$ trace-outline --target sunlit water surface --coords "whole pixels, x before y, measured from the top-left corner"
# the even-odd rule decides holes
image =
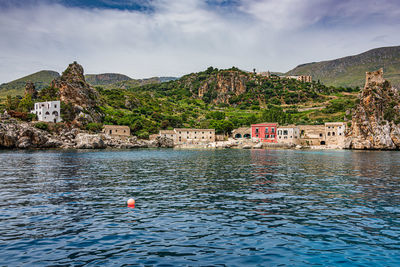
[[[326,266],[350,265],[369,266],[400,266],[400,152],[304,151],[276,150],[165,150],[99,151],[66,152],[62,151],[0,151],[0,265],[16,266],[49,265],[162,265],[166,266],[197,265],[223,265],[232,266],[255,265],[303,265],[318,264]],[[136,198],[136,209],[126,208],[126,199]]]

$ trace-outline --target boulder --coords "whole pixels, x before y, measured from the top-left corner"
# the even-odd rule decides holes
[[[95,134],[81,133],[80,133],[76,136],[75,140],[76,144],[75,148],[80,149],[102,149],[106,148],[106,144],[105,143],[102,139],[100,135]]]

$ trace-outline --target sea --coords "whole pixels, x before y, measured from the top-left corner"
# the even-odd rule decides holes
[[[0,266],[400,266],[400,151],[296,150],[241,150],[235,149],[213,150],[144,149],[140,150],[88,150],[84,151],[44,150],[28,151],[0,150]],[[133,197],[136,202],[135,208],[127,207],[126,201]]]

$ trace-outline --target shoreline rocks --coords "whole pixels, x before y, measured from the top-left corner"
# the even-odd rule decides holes
[[[20,122],[12,119],[0,122],[0,149],[46,149],[50,148],[63,149],[101,149],[112,148],[123,149],[146,148],[169,148],[174,147],[172,139],[160,137],[152,141],[144,140],[140,140],[135,137],[124,137],[112,136],[102,133],[95,134],[86,132],[76,128],[68,128],[66,127],[59,131],[50,132],[36,128],[34,123]]]

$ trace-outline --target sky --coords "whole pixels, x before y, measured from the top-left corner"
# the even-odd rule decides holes
[[[178,76],[204,70],[208,67],[227,68],[234,66],[244,70],[271,71],[285,72],[300,64],[337,58],[357,54],[378,47],[400,45],[400,0],[191,0],[17,0],[0,0],[0,83],[7,82],[41,70],[63,71],[69,63],[76,61],[84,67],[86,73],[121,73],[134,78],[143,78],[157,76]]]

